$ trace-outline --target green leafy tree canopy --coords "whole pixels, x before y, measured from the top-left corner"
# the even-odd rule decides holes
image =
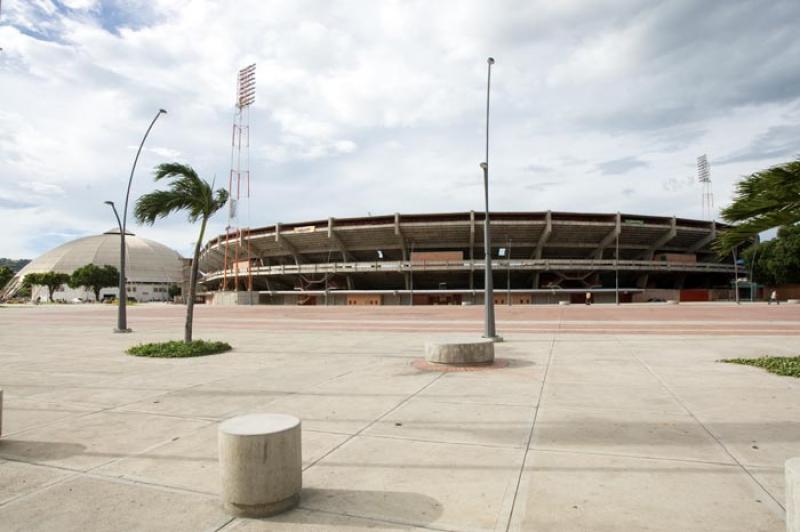
[[[119,271],[113,266],[109,265],[105,265],[101,267],[94,264],[87,264],[75,270],[70,277],[68,285],[73,288],[84,287],[94,292],[96,302],[100,300],[100,291],[104,288],[117,286],[119,281]]]
[[[28,287],[36,285],[48,287],[48,300],[53,303],[53,294],[56,289],[69,282],[70,278],[69,274],[49,271],[51,272],[37,273],[30,273],[26,275],[23,282]]]
[[[788,283],[800,283],[800,225],[781,227],[776,238],[762,243],[747,250],[744,254],[745,261],[753,271],[753,280],[759,283],[773,286]]]
[[[0,290],[5,287],[5,285],[14,277],[14,273],[11,269],[6,266],[0,266]]]

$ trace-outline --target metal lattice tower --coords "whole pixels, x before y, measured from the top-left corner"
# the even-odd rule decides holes
[[[228,222],[225,234],[224,276],[222,286],[222,290],[240,290],[240,272],[246,271],[246,290],[251,291],[253,287],[252,270],[252,259],[249,241],[249,200],[251,191],[250,182],[249,153],[249,109],[255,98],[255,63],[238,71],[236,101],[234,110],[231,151],[231,161],[228,188],[229,195],[228,210]],[[243,228],[241,217],[241,199],[245,199],[245,224]]]
[[[702,198],[702,215],[703,219],[712,219],[714,216],[714,204],[712,186],[710,171],[710,166],[706,154],[704,154],[697,158],[697,175],[698,181],[703,185]]]

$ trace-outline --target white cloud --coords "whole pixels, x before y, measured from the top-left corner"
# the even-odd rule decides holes
[[[620,211],[700,216],[699,192],[686,182],[698,153],[709,153],[718,205],[725,204],[737,177],[796,155],[789,152],[800,111],[800,45],[795,37],[800,8],[794,0],[763,3],[750,0],[703,5],[686,0],[655,4],[646,0],[460,2],[391,1],[330,3],[319,1],[179,1],[68,0],[59,4],[49,0],[4,2],[0,31],[0,102],[0,174],[1,214],[11,220],[14,230],[0,234],[0,256],[32,256],[53,245],[59,236],[100,232],[114,224],[104,199],[121,204],[135,149],[158,108],[168,109],[151,132],[137,168],[131,197],[153,190],[152,166],[173,159],[189,162],[206,178],[224,182],[229,174],[235,71],[252,62],[258,63],[256,103],[250,111],[253,190],[250,224],[364,214],[481,208],[480,168],[483,146],[486,56],[495,55],[492,101],[492,206],[498,210],[541,209]],[[140,231],[187,253],[196,231],[179,216]],[[208,231],[221,231],[226,222],[221,214]]]

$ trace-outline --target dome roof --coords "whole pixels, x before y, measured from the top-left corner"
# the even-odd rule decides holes
[[[109,265],[119,268],[120,252],[120,238],[118,229],[100,235],[85,237],[67,242],[45,253],[32,261],[19,271],[16,277],[22,279],[26,274],[52,271],[70,274],[76,269],[90,263],[100,266]],[[126,231],[126,276],[129,282],[145,282],[180,283],[183,279],[181,256],[174,250],[157,242],[138,237]]]

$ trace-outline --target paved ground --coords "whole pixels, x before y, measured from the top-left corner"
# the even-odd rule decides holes
[[[141,359],[122,354],[132,343],[179,337],[183,308],[145,304],[131,309],[132,335],[111,335],[115,308],[100,306],[0,307],[0,384],[5,394],[0,459],[0,530],[412,530],[707,530],[778,531],[783,530],[783,461],[800,453],[800,380],[771,375],[758,369],[717,363],[719,357],[798,353],[800,306],[659,305],[498,308],[499,328],[508,341],[497,346],[497,355],[510,361],[506,368],[475,372],[442,373],[418,371],[412,364],[422,353],[423,340],[441,331],[480,331],[481,308],[198,308],[197,335],[229,340],[237,349],[224,355],[183,360]],[[216,423],[235,414],[256,411],[292,412],[303,420],[304,491],[300,509],[270,520],[232,520],[219,509],[216,455]]]

